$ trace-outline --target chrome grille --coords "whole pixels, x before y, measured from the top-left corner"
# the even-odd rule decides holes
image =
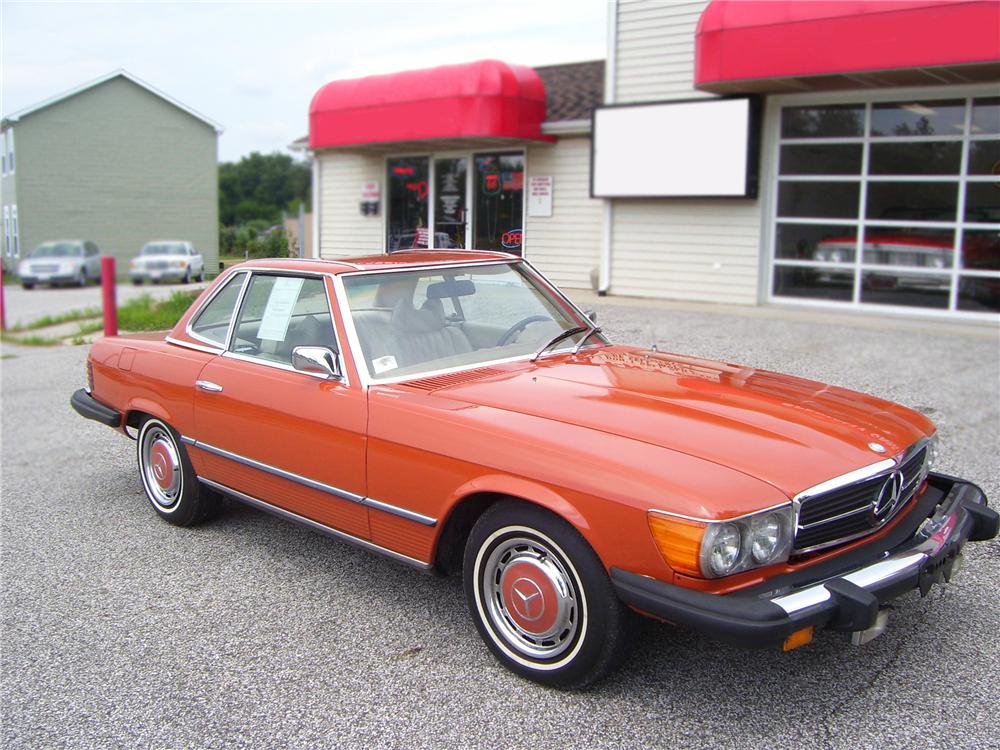
[[[888,467],[876,474],[800,500],[793,553],[802,553],[827,548],[873,532],[886,524],[907,502],[919,487],[925,476],[926,445],[922,442],[902,454],[894,466]],[[892,503],[893,481],[899,483],[898,499]]]
[[[59,264],[39,264],[37,263],[30,266],[32,272],[39,273],[53,273],[59,271]]]

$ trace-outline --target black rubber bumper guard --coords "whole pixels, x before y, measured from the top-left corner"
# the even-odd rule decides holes
[[[620,599],[635,609],[661,619],[707,633],[736,645],[761,647],[780,644],[794,632],[809,627],[861,632],[875,625],[881,604],[915,588],[925,595],[932,585],[950,578],[964,542],[994,539],[1000,527],[1000,516],[988,507],[984,492],[975,485],[953,477],[931,473],[927,490],[888,534],[869,544],[812,566],[775,577],[753,587],[721,596],[677,586],[616,568],[611,569],[611,580]]]
[[[122,418],[121,413],[96,400],[86,389],[82,388],[72,393],[71,404],[74,410],[82,416],[108,426],[116,428],[120,427]]]

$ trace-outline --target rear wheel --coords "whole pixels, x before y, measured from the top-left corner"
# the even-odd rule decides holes
[[[190,526],[214,516],[221,508],[221,498],[213,491],[199,484],[185,448],[180,442],[176,432],[163,421],[150,417],[141,425],[137,441],[137,456],[140,475],[147,498],[157,513],[165,520],[179,526]]]
[[[513,672],[542,684],[563,689],[582,688],[604,676],[619,663],[628,649],[634,616],[615,595],[602,563],[583,537],[564,520],[538,507],[513,501],[503,501],[487,510],[473,528],[465,549],[464,582],[469,609],[480,635],[498,660]]]
[[[30,290],[34,288],[35,284],[34,283],[22,282],[22,288],[26,290]]]

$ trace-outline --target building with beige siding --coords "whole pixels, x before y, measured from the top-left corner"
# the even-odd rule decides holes
[[[499,249],[522,255],[557,283],[568,288],[596,287],[601,294],[751,305],[770,304],[997,321],[1000,303],[1000,3],[974,0],[839,3],[617,0],[609,5],[607,61],[535,68],[485,61],[326,84],[311,103],[309,147],[313,156],[313,231],[319,256],[329,257],[421,247]]]
[[[116,256],[118,274],[127,274],[128,262],[147,241],[162,239],[188,240],[204,255],[208,269],[217,267],[218,233],[217,141],[221,126],[124,71],[115,72],[3,118],[0,139],[4,147],[0,192],[4,219],[3,258],[6,269],[15,267],[16,260],[44,241],[63,239],[93,240],[103,253]]]

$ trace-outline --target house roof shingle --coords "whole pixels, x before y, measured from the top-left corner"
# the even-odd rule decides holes
[[[601,60],[576,63],[535,67],[535,71],[543,81],[547,94],[546,122],[589,119],[593,108],[603,102],[605,61]]]

